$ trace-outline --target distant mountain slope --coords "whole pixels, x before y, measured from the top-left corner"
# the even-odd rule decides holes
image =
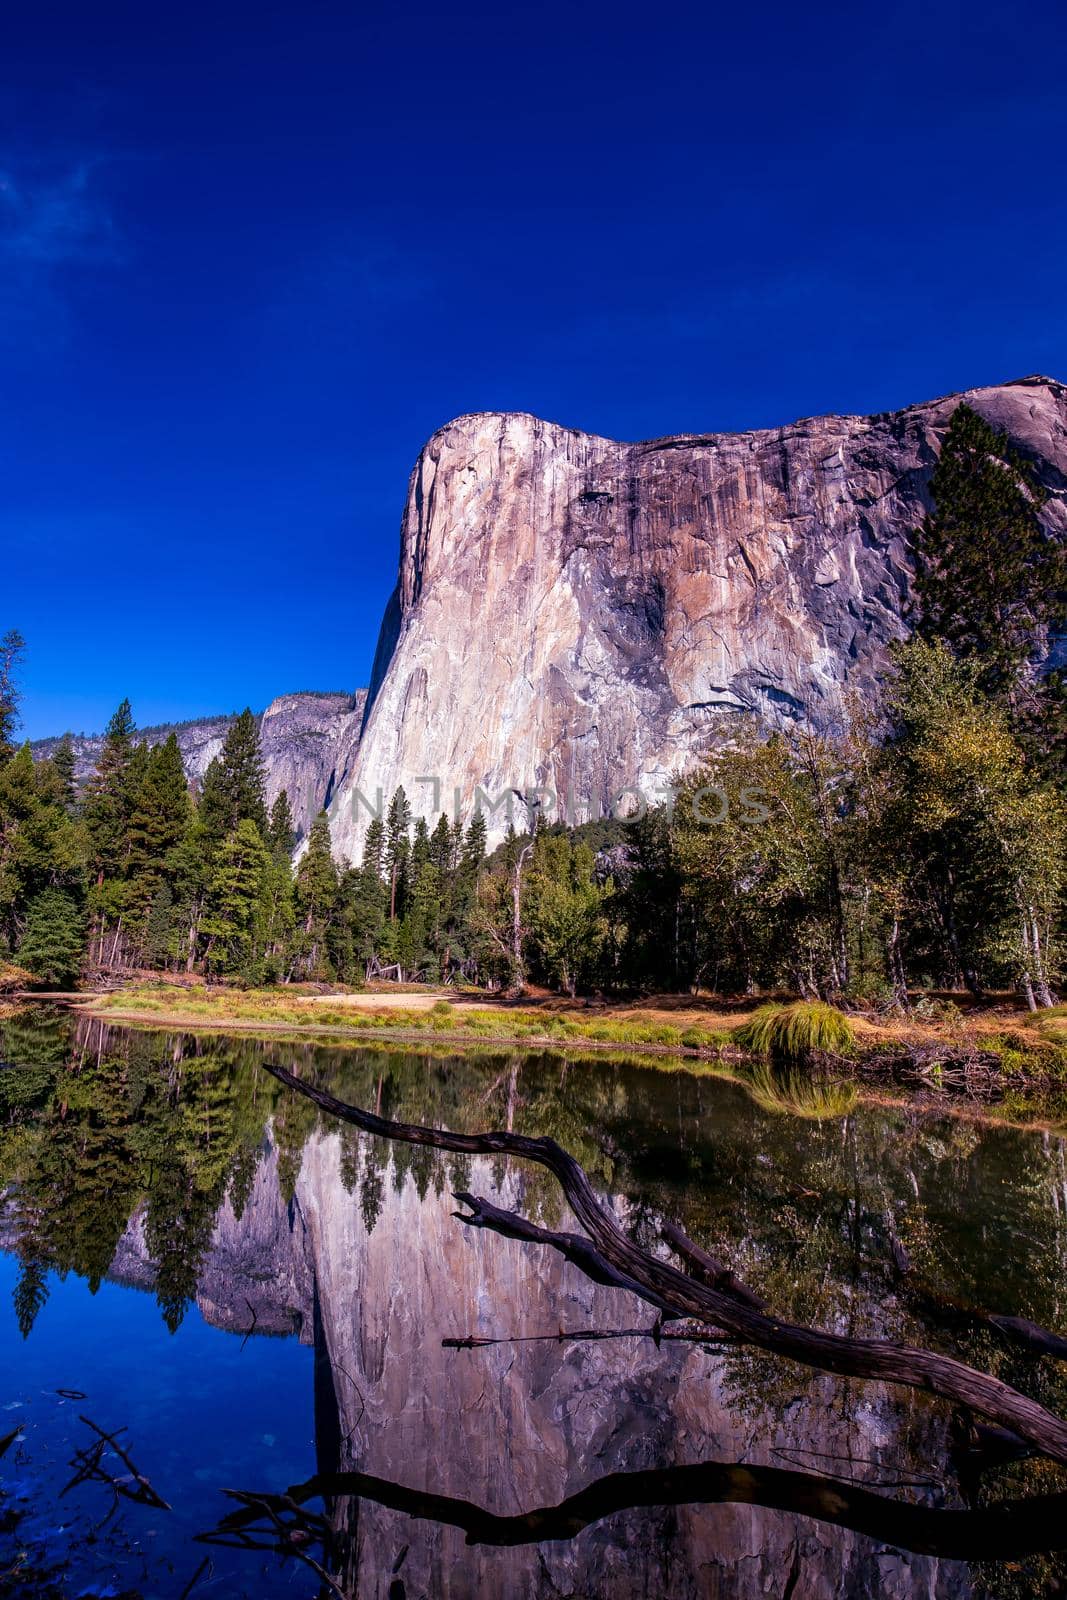
[[[316,812],[329,804],[338,785],[346,779],[359,738],[366,697],[364,689],[353,693],[307,691],[276,698],[258,718],[267,782],[268,805],[283,788],[287,790],[299,833],[303,836]],[[189,780],[199,782],[221,748],[235,713],[140,729],[138,736],[154,746],[175,732]],[[95,767],[103,741],[102,734],[72,736],[78,781],[84,781]],[[31,746],[35,757],[47,757],[59,742],[57,737],[37,741]]]

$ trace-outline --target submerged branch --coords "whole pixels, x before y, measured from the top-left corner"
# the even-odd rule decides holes
[[[127,1431],[123,1428],[109,1433],[85,1415],[79,1415],[79,1420],[97,1435],[96,1442],[85,1449],[76,1451],[70,1465],[76,1468],[75,1475],[61,1492],[61,1497],[82,1483],[89,1481],[102,1482],[113,1490],[117,1500],[121,1497],[162,1510],[172,1510],[170,1504],[158,1494],[148,1478],[137,1468],[126,1449],[118,1442],[118,1434]],[[131,1482],[117,1477],[103,1465],[103,1457],[109,1447],[127,1469]]]
[[[550,1342],[558,1344],[588,1342],[601,1342],[628,1339],[649,1339],[658,1345],[663,1342],[689,1342],[709,1345],[738,1344],[737,1340],[713,1328],[690,1324],[666,1323],[657,1320],[651,1327],[645,1328],[559,1330],[554,1333],[492,1337],[472,1334],[442,1339],[442,1347],[447,1349],[472,1350],[495,1346]]]
[[[598,1256],[612,1272],[636,1285],[642,1297],[676,1315],[709,1323],[757,1347],[813,1368],[851,1377],[898,1384],[928,1392],[979,1413],[1013,1431],[1050,1458],[1067,1465],[1067,1422],[1005,1383],[954,1358],[936,1352],[889,1341],[856,1338],[782,1321],[638,1248],[597,1197],[581,1165],[553,1140],[497,1131],[478,1134],[462,1134],[387,1119],[348,1104],[281,1067],[264,1063],[267,1071],[328,1113],[369,1133],[390,1140],[473,1155],[496,1154],[532,1160],[553,1173]],[[478,1200],[479,1226],[499,1227],[513,1237],[528,1237],[532,1223]]]
[[[958,1561],[1011,1560],[1067,1547],[1067,1494],[1047,1495],[968,1510],[947,1510],[895,1500],[856,1484],[799,1470],[734,1463],[707,1462],[691,1465],[609,1474],[559,1503],[514,1515],[497,1515],[469,1501],[428,1492],[356,1471],[320,1474],[280,1495],[226,1491],[242,1505],[199,1539],[205,1543],[249,1546],[256,1525],[268,1520],[283,1549],[291,1550],[295,1538],[321,1536],[322,1518],[302,1510],[305,1501],[351,1496],[371,1500],[392,1510],[462,1529],[468,1544],[507,1547],[573,1539],[591,1524],[626,1510],[688,1505],[743,1504],[788,1512],[854,1531],[912,1553]]]

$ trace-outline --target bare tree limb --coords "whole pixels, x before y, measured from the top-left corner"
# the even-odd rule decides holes
[[[710,1323],[757,1347],[815,1369],[852,1377],[893,1383],[928,1392],[979,1413],[1013,1431],[1050,1458],[1067,1465],[1067,1422],[1010,1386],[947,1355],[889,1341],[857,1338],[786,1322],[741,1302],[735,1295],[712,1288],[637,1247],[608,1209],[601,1204],[580,1164],[553,1140],[501,1132],[462,1134],[386,1119],[348,1104],[284,1068],[264,1063],[266,1070],[327,1113],[375,1135],[399,1142],[469,1154],[508,1155],[532,1160],[553,1173],[597,1253],[612,1271],[635,1284],[650,1303],[666,1305],[672,1313]],[[512,1237],[522,1237],[515,1230],[526,1221],[506,1212]],[[479,1202],[483,1226],[491,1226],[486,1202]]]
[[[215,1544],[252,1544],[252,1529],[267,1516],[277,1533],[282,1506],[289,1514],[281,1529],[282,1548],[291,1549],[294,1527],[314,1538],[322,1519],[298,1510],[304,1502],[321,1496],[331,1501],[346,1495],[371,1500],[395,1511],[463,1529],[468,1544],[507,1547],[573,1539],[591,1524],[628,1509],[698,1504],[740,1503],[788,1512],[852,1530],[907,1551],[948,1560],[1017,1560],[1027,1555],[1067,1548],[1067,1494],[1053,1494],[985,1506],[974,1510],[943,1509],[896,1500],[858,1484],[793,1469],[735,1463],[704,1463],[606,1475],[559,1503],[515,1515],[496,1515],[469,1501],[420,1490],[356,1471],[319,1474],[280,1497],[225,1491],[242,1505],[199,1540]]]

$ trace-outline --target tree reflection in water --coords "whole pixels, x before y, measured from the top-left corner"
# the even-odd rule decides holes
[[[95,1287],[112,1271],[117,1251],[137,1218],[163,1319],[176,1329],[202,1284],[224,1206],[239,1224],[268,1156],[275,1160],[281,1199],[295,1216],[308,1199],[300,1186],[308,1155],[333,1140],[339,1151],[337,1205],[348,1205],[365,1240],[387,1224],[394,1198],[413,1190],[425,1208],[450,1210],[449,1192],[473,1186],[469,1155],[390,1144],[338,1125],[259,1068],[263,1062],[287,1068],[383,1115],[468,1132],[491,1125],[556,1139],[580,1161],[600,1194],[612,1198],[636,1244],[657,1249],[665,1216],[733,1268],[783,1318],[838,1327],[854,1336],[905,1339],[951,1352],[1063,1412],[1064,1366],[1002,1336],[973,1310],[1011,1313],[1062,1330],[1066,1247],[1062,1142],[1027,1131],[896,1106],[820,1105],[815,1120],[791,1114],[787,1097],[691,1074],[555,1056],[418,1054],[141,1033],[39,1015],[2,1025],[0,1057],[19,1066],[0,1075],[0,1184],[3,1242],[20,1260],[15,1313],[26,1336],[45,1300],[48,1271],[78,1274]],[[479,1503],[396,1484],[384,1473],[323,1473],[311,1494],[325,1497],[331,1545],[320,1540],[324,1560],[335,1561],[353,1497],[459,1528],[472,1539],[497,1546],[565,1538],[627,1508],[734,1501],[791,1511],[909,1549],[975,1560],[1013,1555],[982,1578],[998,1595],[1051,1592],[1060,1558],[1035,1562],[1029,1553],[1059,1544],[1064,1480],[1056,1468],[1008,1453],[992,1473],[971,1474],[968,1508],[947,1453],[927,1465],[943,1486],[935,1494],[914,1486],[923,1503],[890,1500],[869,1485],[737,1461],[608,1473],[554,1506],[504,1515]],[[796,1405],[797,1369],[745,1347],[725,1347],[715,1357],[724,1404],[758,1431]],[[544,1228],[566,1226],[566,1210],[550,1175],[523,1169],[522,1210]],[[366,1379],[339,1349],[329,1370],[335,1395]],[[904,1246],[922,1294],[903,1286],[887,1241]],[[907,1415],[895,1419],[901,1460],[915,1466]],[[352,1453],[365,1438],[348,1408],[339,1425]],[[510,1333],[518,1304],[496,1306],[498,1336]],[[946,1436],[926,1420],[915,1437],[921,1449]],[[503,1184],[513,1165],[501,1154],[491,1176]]]

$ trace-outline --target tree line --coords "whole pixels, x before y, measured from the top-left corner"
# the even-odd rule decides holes
[[[362,864],[354,868],[335,861],[325,812],[313,821],[305,847],[294,866],[296,838],[290,803],[283,789],[268,811],[257,721],[249,709],[236,718],[199,788],[186,780],[176,736],[154,745],[138,740],[128,699],[122,702],[108,724],[95,770],[79,793],[69,738],[61,741],[48,759],[34,761],[28,745],[13,749],[10,734],[15,712],[14,669],[23,644],[14,634],[3,644],[8,714],[0,732],[0,935],[11,957],[46,984],[71,983],[82,970],[98,974],[143,967],[242,979],[252,985],[315,979],[359,983],[378,967],[477,976],[468,922],[487,831],[480,815],[465,829],[442,818],[431,834],[421,818],[414,826],[404,790],[397,791],[386,817],[371,822]]]
[[[916,566],[910,640],[896,648],[878,703],[847,703],[837,732],[819,733],[800,720],[773,734],[738,719],[671,800],[635,820],[567,828],[534,824],[486,857],[486,820],[414,819],[403,788],[369,825],[359,866],[334,860],[326,814],[317,817],[295,867],[293,817],[284,791],[268,811],[256,720],[249,710],[236,719],[197,792],[186,782],[176,738],[151,746],[137,738],[128,701],[111,718],[95,772],[78,793],[69,740],[40,762],[13,744],[21,638],[10,633],[0,645],[0,942],[42,982],[71,982],[78,972],[144,966],[266,983],[321,979],[357,984],[377,974],[517,986],[536,981],[567,991],[705,988],[747,992],[786,987],[799,994],[907,1005],[915,988],[1016,989],[1030,1006],[1051,1005],[1063,973],[1066,816],[1064,789],[1065,679],[1041,666],[1067,616],[1065,552],[1041,523],[1045,494],[1029,463],[969,407],[954,412],[931,483],[932,510],[912,538]]]

